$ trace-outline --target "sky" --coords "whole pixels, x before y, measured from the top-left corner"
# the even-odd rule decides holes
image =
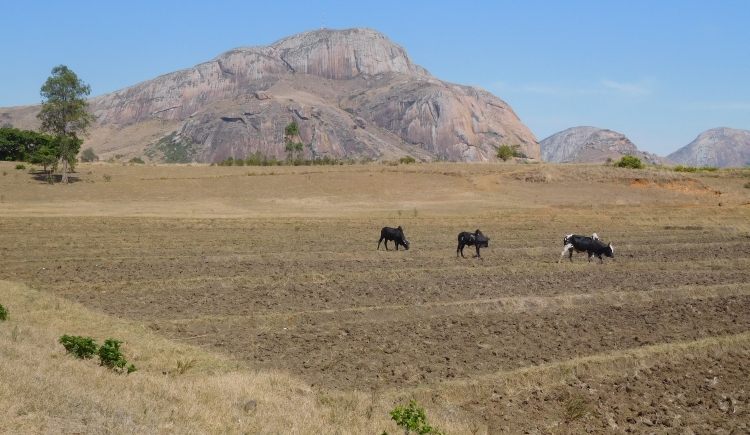
[[[632,0],[624,1],[431,1],[285,0],[211,2],[194,0],[65,1],[1,0],[0,52],[3,59],[0,69],[0,107],[40,103],[39,90],[55,65],[65,64],[92,88],[91,97],[110,92],[212,59],[223,52],[239,46],[268,45],[286,36],[324,26],[331,29],[367,27],[380,31],[407,50],[413,60],[441,80],[482,87],[509,103],[539,140],[573,126],[592,126],[624,133],[642,150],[665,156],[690,142],[707,129],[722,127],[750,130],[750,1]]]

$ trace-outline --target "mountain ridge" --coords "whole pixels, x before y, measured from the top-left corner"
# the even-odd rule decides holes
[[[645,163],[657,165],[666,164],[668,165],[672,163],[664,158],[638,149],[634,143],[624,135],[611,130],[588,126],[571,127],[556,133],[540,141],[540,147],[542,159],[549,162],[560,163],[570,163],[603,162],[609,159],[617,160],[626,155],[633,155],[642,159]]]
[[[750,166],[750,130],[743,130],[720,127],[702,132],[689,144],[670,154],[668,158],[684,165],[693,166],[734,167]]]
[[[324,156],[352,158],[367,157],[381,159],[410,155],[425,160],[494,161],[496,148],[502,145],[519,145],[526,156],[540,158],[538,141],[508,104],[490,93],[479,88],[443,82],[413,62],[404,48],[373,29],[356,28],[341,30],[313,30],[283,38],[268,46],[250,46],[231,49],[205,62],[90,99],[90,110],[99,117],[90,144],[105,157],[118,154],[146,154],[154,161],[164,161],[166,148],[179,148],[186,161],[211,162],[229,157],[240,158],[256,152],[280,158],[284,156],[283,126],[292,121],[300,124],[300,137],[307,146],[303,152],[305,158]]]

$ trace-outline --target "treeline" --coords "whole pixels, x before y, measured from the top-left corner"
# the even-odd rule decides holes
[[[28,130],[22,130],[11,127],[2,127],[0,130],[0,160],[7,161],[20,161],[27,162],[32,154],[39,149],[46,146],[50,146],[52,140],[51,136]]]
[[[279,160],[274,156],[266,156],[259,151],[250,155],[244,159],[240,158],[236,159],[232,157],[213,163],[219,166],[305,166],[328,165],[335,165],[354,164],[359,162],[350,158],[345,160],[334,158],[327,156],[321,157],[317,157],[313,159],[303,159],[300,155],[293,159],[289,158],[283,160]],[[366,163],[372,161],[372,159],[363,159],[358,163]]]
[[[57,170],[58,162],[65,159],[72,170],[77,162],[76,157],[84,140],[75,137],[65,136],[52,136],[28,130],[22,130],[11,127],[1,127],[0,132],[0,160],[9,161],[21,161],[43,166],[45,171],[51,172]]]

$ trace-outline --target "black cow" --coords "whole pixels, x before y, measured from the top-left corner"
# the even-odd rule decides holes
[[[403,230],[401,226],[397,228],[385,227],[381,229],[381,235],[378,244],[378,251],[380,245],[383,240],[385,240],[384,246],[388,252],[387,241],[393,241],[396,246],[397,251],[400,244],[408,251],[410,243],[405,237]]]
[[[488,247],[489,238],[483,235],[478,228],[474,233],[468,232],[461,232],[458,236],[457,258],[459,254],[464,258],[463,252],[463,248],[467,245],[476,247],[477,257],[481,258],[480,252],[480,248],[484,247],[484,249]]]
[[[603,263],[602,255],[609,257],[614,259],[613,247],[611,243],[605,244],[599,239],[596,233],[591,237],[569,234],[564,239],[564,249],[558,262],[559,263],[568,251],[570,261],[572,262],[573,251],[580,252],[587,252],[590,261],[595,255]]]

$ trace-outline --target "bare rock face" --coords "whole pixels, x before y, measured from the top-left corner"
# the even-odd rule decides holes
[[[726,128],[715,128],[702,133],[691,143],[669,155],[668,158],[683,165],[693,166],[733,167],[742,167],[750,165],[750,131]]]
[[[280,58],[293,72],[310,74],[330,79],[349,79],[361,74],[374,75],[393,72],[413,76],[430,76],[426,70],[414,64],[404,48],[392,42],[384,35],[371,29],[355,28],[337,31],[326,29],[306,32],[285,38],[271,45]]]
[[[603,162],[610,158],[617,161],[624,155],[633,155],[640,158],[646,163],[658,165],[672,163],[665,159],[650,153],[640,151],[625,135],[613,131],[594,127],[573,127],[557,133],[542,140],[540,144],[542,159],[549,162],[562,163],[578,163]]]
[[[422,160],[448,159],[468,161],[493,161],[499,145],[518,145],[527,157],[540,158],[539,143],[506,102],[481,89],[447,83],[434,78],[423,68],[413,63],[405,49],[374,30],[358,28],[345,30],[315,30],[287,37],[267,47],[243,47],[231,50],[206,63],[172,73],[90,100],[91,109],[98,118],[95,128],[106,129],[109,135],[98,145],[96,131],[87,143],[103,155],[118,151],[113,135],[143,125],[160,124],[171,130],[157,132],[143,150],[151,160],[211,162],[228,157],[239,158],[258,152],[279,158],[284,158],[283,127],[294,119],[299,125],[301,138],[305,144],[304,157],[328,156],[342,158],[391,158],[411,155]]]

